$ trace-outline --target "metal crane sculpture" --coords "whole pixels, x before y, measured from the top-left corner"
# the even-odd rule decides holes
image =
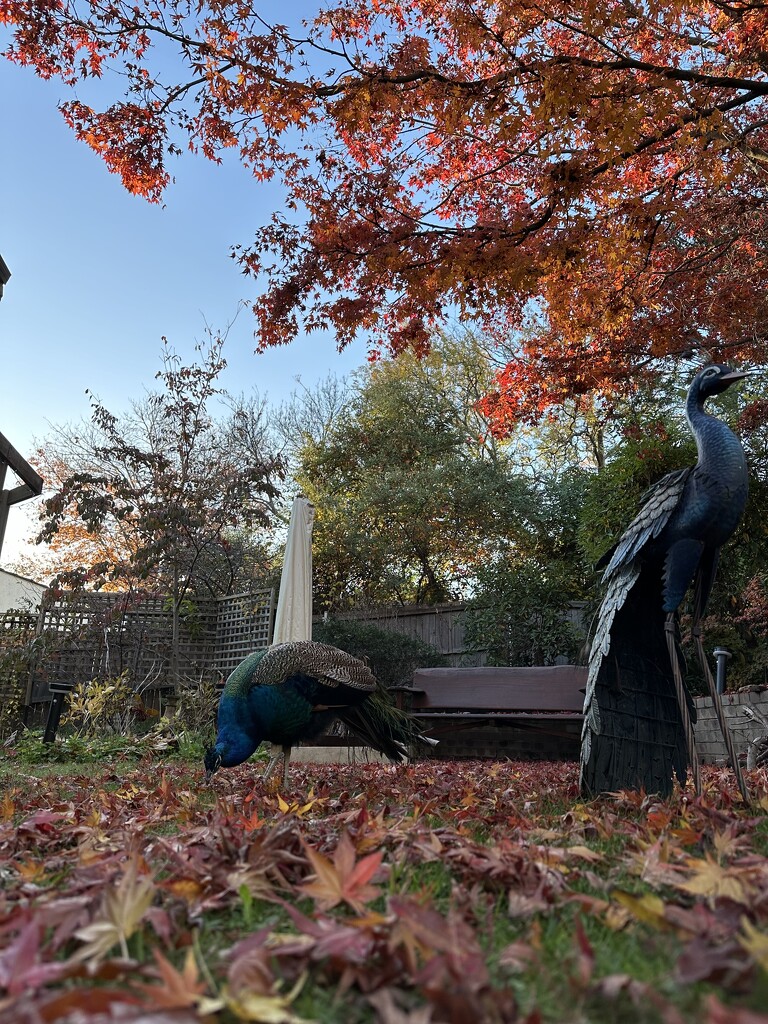
[[[701,640],[701,623],[714,581],[721,548],[733,534],[744,511],[748,490],[748,470],[739,439],[724,422],[704,411],[704,400],[719,394],[747,375],[714,363],[699,372],[690,387],[684,411],[699,450],[697,464],[662,477],[643,497],[641,510],[613,549],[603,557],[605,591],[591,648],[585,700],[581,758],[581,791],[586,795],[628,789],[669,795],[675,775],[684,786],[690,764],[697,794],[701,789],[693,726],[696,712],[682,676],[676,613],[690,586],[694,585],[693,636],[696,654],[708,683],[743,799],[749,798]]]

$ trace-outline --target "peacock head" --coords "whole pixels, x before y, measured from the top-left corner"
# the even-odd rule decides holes
[[[215,745],[207,749],[204,756],[204,764],[207,782],[220,767],[232,767],[242,764],[251,756],[261,742],[261,737],[255,737],[241,728],[231,725],[220,728]]]
[[[206,782],[208,782],[221,765],[222,761],[221,756],[214,745],[206,749],[204,756],[204,766],[206,774]]]

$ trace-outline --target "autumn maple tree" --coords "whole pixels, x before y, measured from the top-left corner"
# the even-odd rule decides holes
[[[425,352],[435,324],[449,311],[517,344],[486,405],[498,429],[577,393],[623,390],[652,360],[704,346],[714,355],[762,361],[767,327],[765,235],[768,151],[768,10],[763,3],[610,0],[518,2],[514,0],[331,0],[292,28],[268,23],[268,5],[182,0],[93,0],[89,3],[1,0],[7,57],[82,90],[95,104],[72,98],[61,105],[69,124],[135,192],[157,202],[170,180],[170,157],[188,146],[215,160],[233,148],[257,179],[277,177],[286,188],[286,206],[236,256],[247,272],[267,275],[266,289],[254,306],[260,347],[287,342],[301,329],[332,328],[341,347],[362,331],[374,350]]]

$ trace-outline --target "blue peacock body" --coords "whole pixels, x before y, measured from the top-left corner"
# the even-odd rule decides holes
[[[336,718],[364,743],[383,753],[392,761],[404,761],[410,744],[424,739],[417,725],[409,715],[397,709],[365,663],[338,648],[313,641],[294,641],[252,653],[233,670],[224,687],[218,709],[218,731],[215,745],[206,753],[205,766],[209,775],[219,767],[230,767],[243,763],[264,740],[283,748],[284,776],[292,745],[319,737]]]

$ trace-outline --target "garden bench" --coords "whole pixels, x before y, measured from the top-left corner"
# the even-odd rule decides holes
[[[507,667],[425,668],[414,671],[412,685],[398,688],[399,704],[410,711],[421,723],[428,735],[441,741],[434,756],[448,753],[457,732],[491,726],[525,730],[529,735],[526,742],[517,744],[518,751],[535,755],[537,743],[547,738],[546,753],[549,758],[562,742],[562,755],[573,756],[578,747],[583,711],[584,693],[587,677],[587,668],[569,664],[543,667]],[[484,746],[482,738],[478,733],[477,745]]]

